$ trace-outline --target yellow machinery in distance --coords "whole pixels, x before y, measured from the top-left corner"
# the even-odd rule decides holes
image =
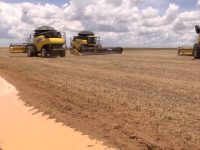
[[[123,52],[123,48],[119,47],[111,48],[102,47],[100,40],[100,37],[96,36],[93,32],[89,31],[82,31],[78,33],[78,36],[74,36],[72,40],[71,38],[70,45],[70,53],[76,55],[83,55],[100,54],[121,54]]]
[[[66,49],[66,38],[65,34],[66,33],[62,34],[56,30],[51,27],[47,26],[41,26],[35,30],[34,35],[29,37],[28,39],[28,43],[18,44],[10,44],[10,50],[9,48],[10,53],[28,53],[26,54],[30,57],[38,56],[38,54],[41,54],[42,57],[52,56],[56,56],[65,57]]]
[[[18,43],[13,44],[15,43],[11,44],[10,43],[9,52],[12,53],[25,53],[26,51],[26,49],[27,43],[17,44]]]
[[[193,47],[179,47],[178,50],[178,55],[181,56],[193,56],[195,60],[196,59],[200,59],[200,26],[196,25],[195,28],[196,32],[198,35],[198,37],[194,43]]]
[[[181,56],[193,56],[193,48],[191,47],[179,47],[178,50],[178,55]]]

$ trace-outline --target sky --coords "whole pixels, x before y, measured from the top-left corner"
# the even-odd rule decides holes
[[[62,32],[66,32],[68,46],[70,38],[82,30],[89,30],[94,32],[101,37],[102,43],[106,46],[140,47],[167,47],[188,46],[192,46],[193,42],[197,36],[194,29],[194,25],[200,25],[200,0],[97,0],[53,0],[49,1],[45,0],[42,1],[36,0],[25,1],[21,0],[0,0],[0,46],[6,46],[12,43],[21,43],[25,42],[29,35],[33,33],[34,29],[43,25],[48,25],[53,27]]]

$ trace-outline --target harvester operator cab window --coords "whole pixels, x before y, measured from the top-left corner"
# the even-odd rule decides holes
[[[35,31],[34,36],[35,37],[42,35],[43,35],[47,38],[61,38],[61,33],[55,30],[49,31],[51,30],[45,30],[47,31],[44,30],[42,31]]]
[[[89,37],[88,39],[88,43],[98,45],[96,44],[100,44],[100,38],[98,37]]]
[[[75,41],[78,39],[79,40],[87,40],[87,37],[83,36],[76,36],[72,39]]]

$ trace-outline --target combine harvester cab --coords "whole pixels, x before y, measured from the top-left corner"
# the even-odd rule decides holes
[[[30,57],[38,56],[38,54],[41,54],[42,57],[46,57],[50,56],[54,57],[55,56],[65,57],[66,51],[66,37],[65,33],[58,32],[58,31],[51,27],[47,26],[42,26],[34,30],[34,35],[30,35],[30,36],[28,39],[28,43],[24,44],[20,44],[16,45],[17,44],[11,44],[10,47],[10,52],[13,53],[28,53],[26,54]]]
[[[78,33],[78,36],[74,36],[72,40],[71,38],[70,45],[70,53],[76,55],[87,55],[104,54],[121,54],[123,52],[123,48],[119,47],[114,48],[110,48],[102,47],[100,40],[100,37],[96,36],[93,32],[89,31],[82,31]]]

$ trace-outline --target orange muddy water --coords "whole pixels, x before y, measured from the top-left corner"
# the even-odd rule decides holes
[[[33,108],[24,106],[24,104],[17,95],[18,93],[14,86],[8,83],[7,81],[0,77],[0,145],[3,150],[107,150],[112,148],[105,147],[101,141],[92,140],[87,136],[75,131],[72,129],[61,124],[62,123],[57,123],[52,119],[48,119],[48,116],[44,117],[41,113],[34,114],[35,110]]]

